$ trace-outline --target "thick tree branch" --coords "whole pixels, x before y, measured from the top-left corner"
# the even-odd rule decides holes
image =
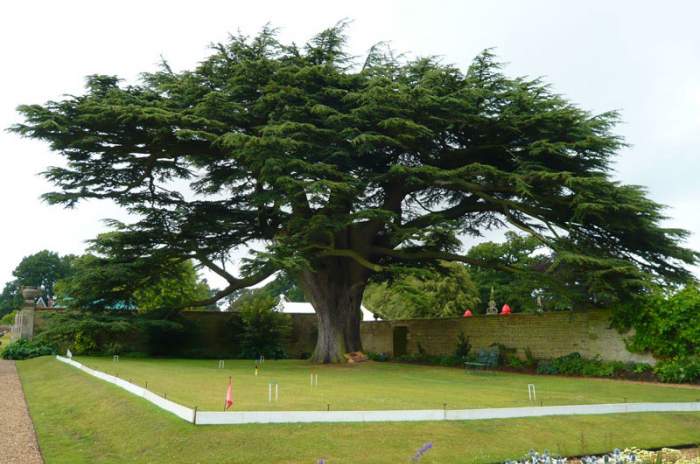
[[[350,249],[341,249],[323,248],[321,252],[321,256],[332,256],[347,257],[352,259],[362,266],[367,268],[375,272],[380,272],[384,269],[382,266],[371,262],[367,259],[354,250]]]
[[[226,271],[223,267],[219,266],[210,259],[204,255],[200,254],[195,254],[195,258],[198,260],[208,268],[223,278],[231,285],[236,285],[238,280],[233,275]]]
[[[493,208],[487,204],[476,202],[472,196],[464,199],[454,206],[441,211],[432,212],[419,217],[403,224],[401,228],[422,228],[442,221],[459,219],[470,213],[484,212],[493,211]]]
[[[394,258],[399,260],[416,261],[431,261],[438,260],[462,262],[473,266],[490,268],[508,272],[525,272],[522,269],[498,263],[485,262],[461,255],[446,252],[422,250],[421,251],[401,250],[375,246],[371,248],[372,253],[377,256],[384,256]]]
[[[228,275],[230,284],[225,288],[209,298],[181,305],[175,308],[167,308],[178,310],[191,307],[200,307],[214,304],[224,297],[229,295],[237,290],[255,285],[261,282],[276,272],[279,269],[267,267],[257,273],[247,277],[241,278],[236,278],[224,271],[224,274]],[[221,274],[220,275],[228,280],[228,278]],[[214,267],[220,268],[214,264]],[[211,266],[210,269],[214,270]]]

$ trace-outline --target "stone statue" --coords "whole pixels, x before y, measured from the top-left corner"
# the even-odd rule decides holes
[[[496,315],[498,314],[498,310],[496,305],[494,288],[492,287],[491,289],[489,303],[488,301],[488,306],[486,312],[487,315]]]

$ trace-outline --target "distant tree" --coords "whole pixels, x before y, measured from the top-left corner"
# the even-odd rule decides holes
[[[23,299],[19,290],[19,286],[16,281],[11,281],[6,283],[0,296],[0,317],[10,313],[22,307]]]
[[[199,277],[191,261],[172,260],[154,268],[144,261],[121,261],[118,256],[108,254],[114,240],[118,240],[118,234],[109,233],[101,235],[92,242],[91,253],[73,259],[71,275],[55,284],[59,303],[75,309],[92,310],[136,308],[143,311],[158,309],[184,309],[190,302],[208,298],[211,291],[206,282]]]
[[[91,253],[87,253],[75,259],[73,263],[73,274],[68,278],[56,282],[57,304],[74,309],[99,311],[109,308],[131,309],[135,308],[134,292],[142,286],[142,281],[146,280],[138,264],[118,263]]]
[[[486,242],[474,246],[467,252],[467,256],[475,260],[493,263],[494,267],[469,266],[472,278],[478,288],[479,295],[482,305],[478,312],[486,312],[486,303],[490,300],[491,288],[495,290],[495,300],[499,306],[506,303],[515,311],[533,311],[537,309],[536,298],[538,294],[544,299],[550,296],[549,280],[540,278],[544,274],[542,271],[551,265],[551,260],[544,245],[536,237],[519,235],[512,232],[507,232],[505,241],[501,243],[493,242]],[[515,273],[504,268],[519,268],[524,272]],[[504,267],[499,269],[497,264]]]
[[[492,264],[489,266],[469,266],[471,275],[478,288],[482,306],[481,312],[486,310],[484,305],[489,299],[491,288],[495,289],[495,299],[499,306],[506,303],[516,312],[525,311],[533,312],[539,309],[538,297],[544,310],[561,310],[584,309],[592,307],[609,307],[620,304],[625,295],[634,296],[636,292],[620,292],[622,287],[615,279],[614,272],[609,282],[603,278],[605,274],[598,274],[595,261],[591,267],[585,260],[579,263],[564,260],[557,251],[549,249],[541,240],[534,236],[522,235],[509,231],[504,242],[486,242],[474,246],[467,252],[467,257],[475,261]],[[651,288],[651,282],[645,284],[638,275],[639,280],[630,279],[624,284]],[[647,292],[636,294],[641,297]]]
[[[297,302],[305,302],[307,301],[301,288],[295,278],[287,272],[281,271],[275,277],[275,279],[268,283],[263,288],[267,293],[274,297],[284,296],[288,301]]]
[[[191,261],[173,263],[173,274],[164,277],[156,282],[134,290],[134,302],[139,311],[147,311],[168,308],[179,308],[194,301],[198,301],[208,298],[210,294],[206,281],[200,279]]]
[[[240,311],[241,305],[250,298],[255,297],[269,297],[278,300],[283,297],[292,302],[305,302],[306,300],[302,290],[299,286],[295,278],[282,270],[269,282],[262,286],[251,288],[245,288],[237,290],[227,297],[226,301],[228,302],[227,308],[231,311]]]
[[[404,273],[387,282],[373,283],[368,286],[364,295],[364,303],[367,308],[387,319],[434,318],[454,317],[461,316],[466,309],[474,308],[479,302],[478,290],[472,280],[466,267],[460,263],[443,262],[438,270],[419,270]]]
[[[58,253],[47,250],[42,250],[40,252],[24,257],[12,273],[16,278],[16,285],[20,286],[29,286],[38,288],[43,290],[45,296],[53,298],[54,294],[54,286],[57,281],[68,276],[71,271],[71,262],[75,257],[72,255],[60,256]]]
[[[45,297],[54,297],[54,286],[58,280],[68,276],[71,271],[71,262],[75,257],[71,255],[60,256],[58,253],[47,250],[43,250],[23,258],[13,271],[15,279],[6,283],[0,296],[0,316],[4,315],[21,308],[23,300],[20,290],[24,286],[36,287],[42,290]]]
[[[131,225],[112,223],[122,234],[114,244],[124,263],[135,263],[147,273],[158,272],[174,260],[196,260],[224,278],[228,285],[213,297],[196,303],[205,306],[242,288],[254,286],[281,269],[294,274],[319,316],[319,333],[313,361],[342,362],[344,352],[361,350],[360,328],[362,295],[371,277],[405,267],[436,266],[438,261],[457,261],[476,266],[492,266],[462,255],[457,237],[499,227],[514,227],[536,237],[558,254],[548,273],[556,280],[560,264],[583,269],[587,285],[614,290],[618,294],[638,292],[652,280],[687,281],[692,275],[684,265],[697,263],[699,254],[681,246],[687,231],[662,227],[662,206],[646,198],[643,188],[613,181],[611,167],[623,141],[611,132],[618,116],[614,113],[590,114],[564,99],[539,79],[507,78],[490,52],[480,53],[466,71],[431,58],[404,60],[382,46],[373,47],[362,63],[352,63],[342,24],[319,33],[302,47],[281,43],[269,27],[253,38],[235,36],[219,45],[194,69],[175,73],[166,63],[135,85],[123,85],[116,76],[90,75],[85,94],[18,108],[26,121],[11,128],[18,134],[45,141],[67,161],[44,174],[58,189],[43,196],[50,203],[72,206],[83,199],[112,199],[139,218]],[[236,276],[223,266],[234,249],[253,242],[261,245]]]

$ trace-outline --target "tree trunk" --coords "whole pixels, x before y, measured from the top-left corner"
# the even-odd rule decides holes
[[[311,360],[318,363],[337,363],[345,361],[344,354],[349,352],[362,350],[360,331],[362,297],[367,280],[367,273],[341,259],[324,261],[312,271],[303,271],[300,276],[300,283],[305,293],[315,310],[318,318],[318,335],[316,347],[312,355]]]

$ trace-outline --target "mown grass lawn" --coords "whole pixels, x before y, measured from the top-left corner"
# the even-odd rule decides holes
[[[202,410],[222,410],[229,375],[232,379],[235,410],[326,410],[329,406],[333,410],[408,409],[442,409],[444,404],[451,409],[523,406],[534,405],[528,399],[527,384],[536,384],[538,404],[551,405],[604,403],[690,401],[700,400],[700,389],[595,379],[537,376],[487,371],[465,373],[462,369],[388,363],[373,363],[317,366],[298,360],[266,361],[256,378],[254,374],[254,362],[245,360],[225,360],[225,369],[218,369],[218,360],[156,359],[121,358],[118,363],[106,357],[76,357],[85,365],[128,379],[143,386],[147,381],[149,389],[182,404]],[[279,382],[280,393],[279,402],[268,403],[268,386],[270,382]],[[310,372],[318,373],[318,387],[310,387]]]
[[[319,458],[325,458],[328,464],[345,463],[407,463],[415,451],[426,442],[432,442],[433,446],[420,463],[490,463],[520,456],[531,448],[548,450],[568,455],[601,452],[624,446],[654,447],[698,443],[700,439],[700,413],[686,414],[666,413],[450,422],[351,424],[314,424],[215,426],[193,426],[120,389],[47,357],[17,363],[46,464],[151,463],[155,464],[316,463]],[[352,395],[361,397],[366,394],[358,382]],[[678,393],[675,389],[667,389],[668,396]],[[390,368],[412,367],[391,365]],[[426,374],[434,371],[427,367]]]

